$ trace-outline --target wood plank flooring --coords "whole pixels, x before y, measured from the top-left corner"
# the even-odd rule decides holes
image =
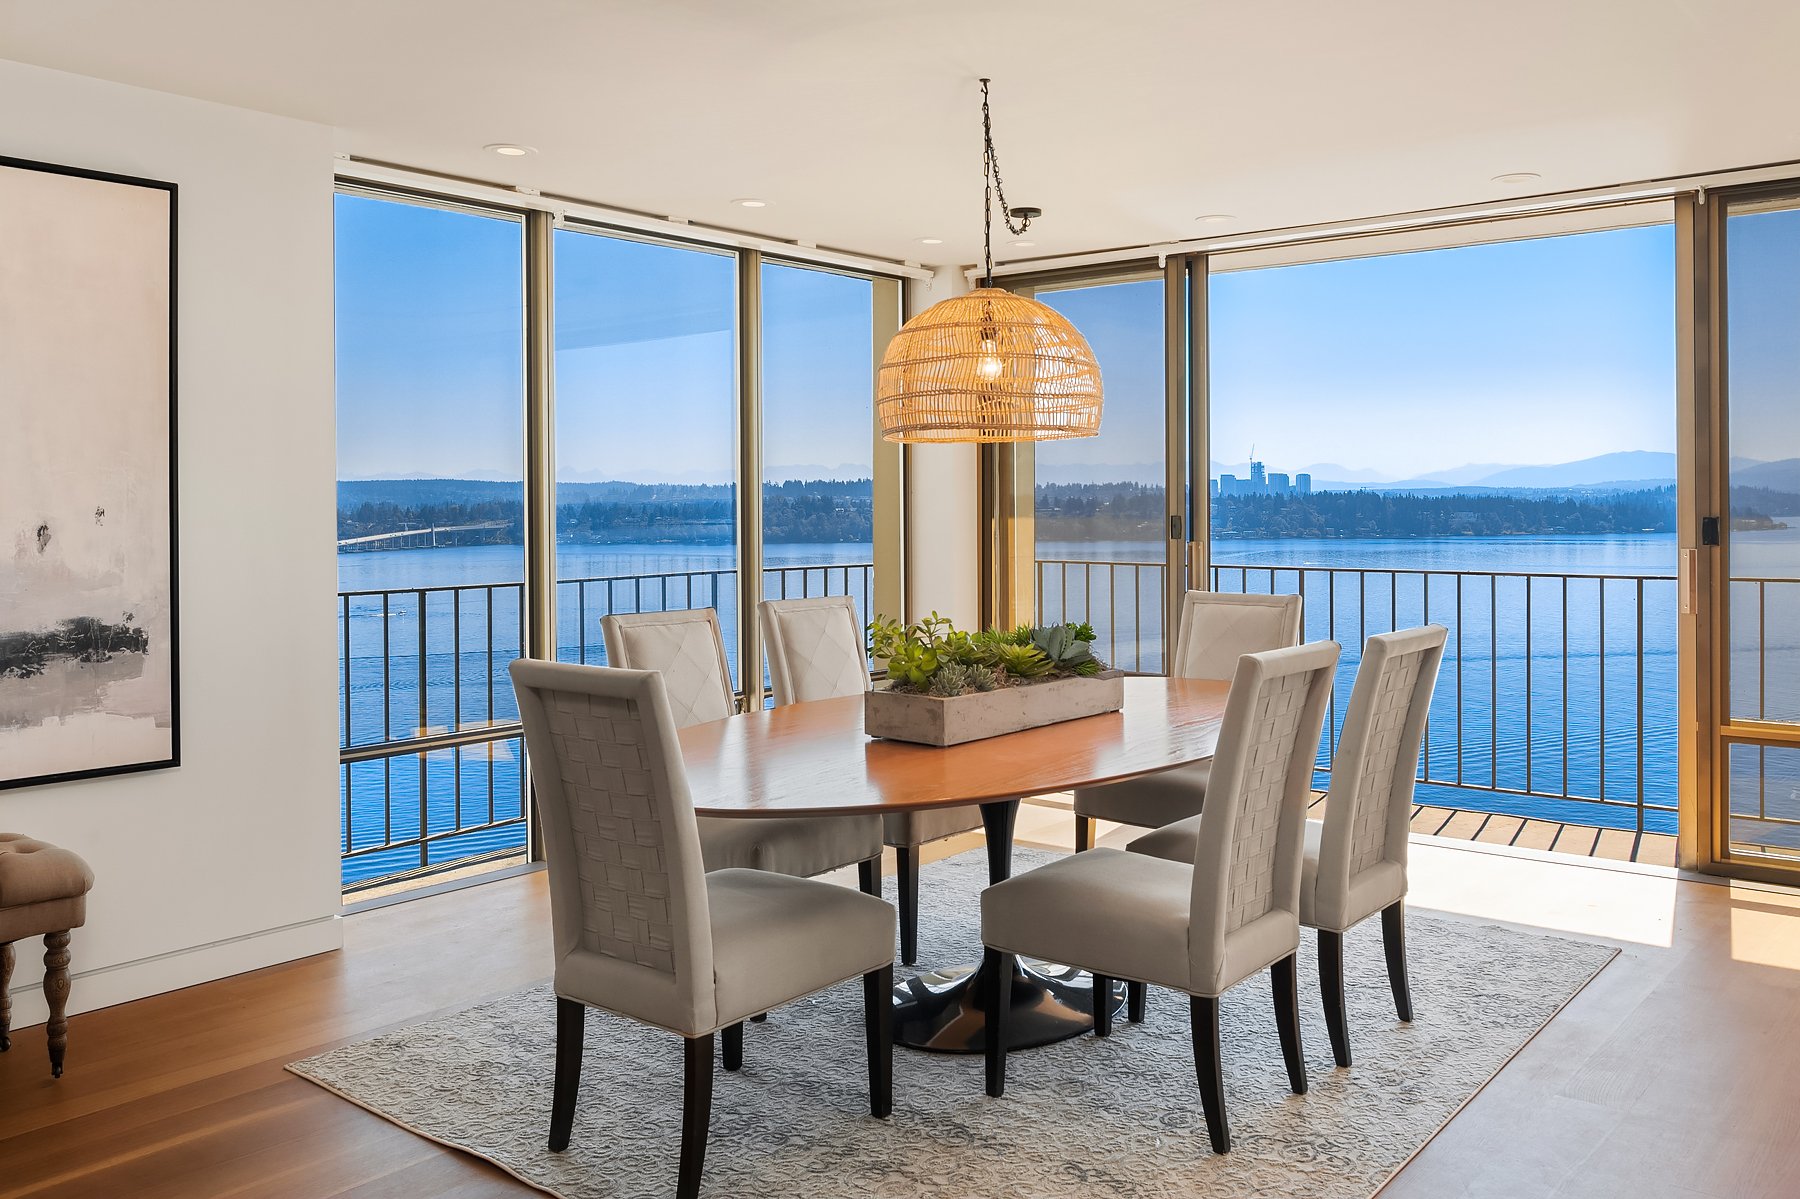
[[[1464,918],[1609,939],[1625,951],[1386,1188],[1383,1199],[1475,1199],[1479,1196],[1758,1199],[1800,1195],[1800,896],[1773,889],[1678,881],[1671,874],[1590,867],[1422,841],[1413,851],[1413,906]],[[283,1063],[356,1038],[520,988],[546,975],[550,967],[544,877],[534,873],[347,917],[345,950],[74,1018],[66,1076],[49,1079],[42,1027],[20,1031],[0,1063],[0,1195],[87,1199],[209,1199],[216,1196],[390,1199],[423,1195],[481,1199],[533,1193],[493,1168],[412,1135],[283,1071]],[[1020,814],[1021,843],[1068,847],[1068,812],[1033,807]],[[1519,844],[1569,835],[1500,816],[1483,821],[1474,839]],[[1116,845],[1136,832],[1107,827],[1102,842]],[[973,836],[941,844],[942,853],[979,842]]]

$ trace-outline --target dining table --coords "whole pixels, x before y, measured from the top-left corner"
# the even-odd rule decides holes
[[[689,726],[679,733],[690,794],[698,815],[729,818],[869,815],[966,805],[980,805],[991,883],[1010,877],[1015,822],[1020,798],[1112,783],[1202,761],[1213,755],[1229,684],[1220,681],[1135,675],[1125,678],[1122,710],[946,747],[872,738],[863,731],[864,694],[789,704]],[[923,972],[895,987],[895,1041],[914,1048],[947,1053],[982,1053],[986,1024],[980,975],[981,946],[972,945],[970,964],[954,964]],[[1088,973],[1055,963],[1018,959],[1007,1023],[1009,1048],[1032,1048],[1078,1035],[1093,1026],[1093,986]]]

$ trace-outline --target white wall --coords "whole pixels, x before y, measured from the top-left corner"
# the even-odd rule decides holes
[[[912,619],[936,610],[967,630],[981,627],[980,594],[980,503],[978,447],[974,443],[937,445],[919,444],[910,447],[907,523],[909,548],[908,583]],[[906,317],[910,319],[931,305],[970,290],[961,268],[938,268],[933,280],[909,285]]]
[[[86,927],[74,934],[72,1011],[86,1010],[339,946],[336,753],[333,354],[332,350],[332,132],[319,126],[0,61],[0,155],[151,177],[179,184],[179,573],[182,766],[169,770],[0,793],[0,830],[28,833],[80,852],[97,872]],[[16,1025],[43,1020],[40,954],[22,943],[14,979]]]

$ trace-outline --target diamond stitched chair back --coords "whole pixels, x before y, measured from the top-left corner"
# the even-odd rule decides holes
[[[761,601],[758,608],[776,705],[856,695],[870,689],[870,675],[865,639],[853,596],[831,596]]]
[[[981,896],[987,1024],[987,1088],[992,1097],[1004,1093],[1006,1032],[1013,957],[1023,954],[1092,970],[1096,1034],[1110,1035],[1113,980],[1127,980],[1133,1021],[1142,1020],[1141,987],[1167,986],[1189,994],[1195,1061],[1210,1138],[1217,1153],[1230,1149],[1219,1050],[1219,997],[1232,986],[1268,967],[1290,1089],[1303,1094],[1307,1083],[1300,1044],[1296,968],[1299,933],[1304,815],[1339,651],[1337,643],[1325,642],[1243,656],[1237,665],[1221,724],[1207,805],[1198,818],[1198,843],[1184,862],[1100,848],[1076,854],[989,888]]]
[[[1301,637],[1302,604],[1300,595],[1258,595],[1189,591],[1183,599],[1174,656],[1167,672],[1170,676],[1226,681],[1232,678],[1242,656],[1298,645]],[[1212,763],[1201,762],[1171,770],[1095,788],[1079,788],[1074,794],[1076,848],[1083,851],[1093,843],[1095,820],[1156,829],[1197,814],[1204,804]]]
[[[731,717],[737,713],[719,624],[713,608],[655,613],[608,615],[600,620],[609,662],[616,667],[653,670],[662,675],[678,727]],[[876,815],[748,819],[701,816],[697,821],[706,869],[747,868],[807,877],[857,864],[864,892],[880,895],[879,867],[882,850],[882,824]]]
[[[556,1057],[549,1139],[551,1151],[565,1150],[573,1133],[582,1062],[586,1008],[593,1006],[669,1030],[684,1038],[684,1101],[677,1197],[692,1199],[699,1193],[711,1107],[715,1033],[724,1032],[723,1062],[728,1072],[742,1065],[744,1019],[860,975],[863,981],[870,1112],[879,1118],[890,1114],[893,909],[882,900],[834,885],[755,870],[706,871],[673,713],[659,672],[515,660],[511,666],[548,860],[555,956]]]
[[[763,601],[758,607],[777,705],[858,694],[871,688],[865,642],[854,599],[844,596]],[[964,806],[886,815],[883,819],[884,842],[895,850],[901,960],[909,966],[917,963],[919,881],[922,845],[983,827],[978,806]]]
[[[722,719],[738,712],[716,611],[708,608],[655,613],[609,614],[600,619],[609,666],[628,669],[654,669],[663,675],[671,709],[679,727]]]

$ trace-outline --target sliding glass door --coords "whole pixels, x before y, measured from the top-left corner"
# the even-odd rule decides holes
[[[1724,440],[1720,472],[1726,481],[1720,536],[1723,548],[1722,652],[1716,657],[1725,674],[1716,766],[1722,859],[1761,868],[1800,872],[1800,188],[1728,200],[1723,214]]]
[[[1170,422],[1181,418],[1171,414],[1165,376],[1164,281],[1161,274],[1037,291],[1034,297],[1068,317],[1091,343],[1101,368],[1106,397],[1100,434],[1092,438],[1042,443],[1034,447],[1035,607],[1038,622],[1085,621],[1094,627],[1099,655],[1115,667],[1148,672],[1162,671],[1165,651],[1165,590],[1170,570],[1182,567],[1172,556],[1168,500]]]

